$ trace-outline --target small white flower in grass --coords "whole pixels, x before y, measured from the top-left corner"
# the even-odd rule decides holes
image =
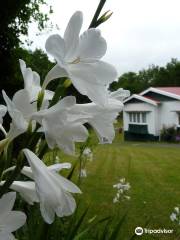
[[[180,211],[179,207],[174,207],[174,211],[171,213],[170,217],[171,221],[177,223],[179,226],[180,224]]]
[[[177,220],[177,218],[176,213],[173,212],[170,216],[171,221],[173,221]]]
[[[120,200],[130,200],[130,196],[127,195],[127,193],[131,186],[130,186],[129,182],[126,182],[125,178],[122,178],[118,183],[113,185],[113,188],[116,188],[117,190],[116,194],[113,200],[113,204],[114,203],[120,202]]]
[[[76,185],[60,175],[56,171],[56,167],[50,170],[34,153],[27,149],[24,149],[23,151],[30,165],[32,171],[28,176],[33,178],[35,182],[37,194],[40,202],[40,208],[42,216],[47,223],[51,224],[54,220],[55,214],[60,217],[72,215],[76,208],[76,203],[71,193],[81,193],[81,191]]]
[[[87,160],[92,161],[93,159],[93,154],[90,148],[86,147],[83,152],[83,154],[86,158]]]
[[[83,20],[82,13],[80,12],[75,12],[71,18],[68,24],[64,34],[64,39],[59,35],[55,34],[50,36],[47,40],[45,46],[48,53],[49,53],[56,59],[57,63],[50,71],[47,75],[44,83],[43,88],[45,89],[48,83],[52,80],[56,78],[63,77],[69,77],[75,87],[81,94],[86,95],[94,102],[101,105],[105,106],[108,100],[107,97],[107,86],[117,77],[117,73],[114,67],[107,63],[100,60],[105,54],[107,48],[105,39],[101,35],[99,30],[94,28],[86,30],[79,38],[79,35]]]
[[[87,177],[87,173],[86,169],[81,169],[80,172],[80,177],[82,177],[86,178]]]
[[[38,73],[34,71],[31,70],[31,68],[27,68],[26,65],[26,63],[22,60],[20,58],[19,63],[20,61],[20,66],[24,81],[24,90],[25,88],[29,96],[30,100],[30,102],[33,102],[37,100],[39,92],[42,90],[40,84],[40,77]],[[44,100],[51,100],[54,94],[54,92],[47,90],[45,91]]]
[[[72,96],[68,96],[59,101],[56,105],[48,109],[42,110],[38,112],[33,115],[33,119],[34,119],[42,125],[41,131],[45,133],[45,136],[48,146],[52,149],[57,146],[61,149],[66,153],[72,155],[75,153],[75,142],[83,142],[87,140],[88,134],[87,129],[82,125],[89,120],[87,120],[89,116],[82,115],[78,113],[72,114],[70,110],[76,102],[76,98]]]
[[[56,156],[55,159],[55,163],[59,163],[60,161],[60,160],[59,156]]]
[[[12,233],[13,232],[15,231],[25,224],[26,220],[26,216],[23,212],[17,211],[12,211],[16,197],[16,193],[14,192],[10,192],[8,193],[3,195],[1,199],[0,200],[0,239],[3,240],[15,240],[15,239]]]

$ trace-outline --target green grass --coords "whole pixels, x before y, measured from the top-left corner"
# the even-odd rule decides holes
[[[128,215],[122,227],[119,238],[123,240],[129,239],[134,233],[135,227],[145,225],[148,219],[150,220],[148,227],[154,229],[164,228],[177,230],[176,225],[171,222],[169,217],[174,207],[180,204],[180,146],[152,144],[125,142],[122,141],[122,135],[117,134],[116,138],[113,144],[109,145],[97,145],[94,150],[94,158],[93,162],[88,162],[86,167],[87,169],[88,177],[82,179],[80,186],[83,192],[82,196],[80,198],[82,210],[89,205],[90,205],[88,216],[89,218],[95,215],[100,217],[109,216],[115,216],[120,219],[128,210]],[[112,188],[113,184],[117,183],[119,179],[125,177],[130,183],[132,187],[129,193],[131,200],[122,202],[114,205],[112,201],[116,191]],[[155,234],[156,239],[176,239],[174,234],[163,234],[165,235]],[[77,161],[77,158],[70,158],[61,154],[63,161]],[[138,239],[155,239],[151,236],[146,234]],[[76,181],[77,177],[74,177],[74,181]]]

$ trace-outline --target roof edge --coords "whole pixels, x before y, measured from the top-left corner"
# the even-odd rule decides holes
[[[151,87],[147,89],[139,94],[141,96],[142,96],[151,91],[155,93],[156,93],[170,97],[175,99],[180,100],[180,96],[179,95],[164,91],[153,87]]]
[[[157,106],[157,103],[154,101],[145,97],[141,96],[142,95],[133,94],[133,95],[126,99],[123,103],[126,103],[132,99],[135,98],[141,101],[148,103],[152,105]]]

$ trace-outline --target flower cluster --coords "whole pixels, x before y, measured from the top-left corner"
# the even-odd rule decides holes
[[[115,134],[113,124],[114,121],[123,107],[122,100],[129,95],[129,91],[125,91],[122,89],[112,93],[108,93],[108,85],[117,78],[117,73],[114,67],[108,63],[100,60],[106,54],[106,41],[101,35],[100,31],[94,28],[89,29],[79,36],[82,24],[82,12],[75,12],[71,18],[68,24],[63,37],[59,35],[51,35],[47,40],[45,45],[47,52],[51,54],[56,60],[56,64],[47,74],[42,86],[40,84],[40,76],[30,68],[26,66],[24,61],[20,59],[20,66],[24,82],[24,88],[16,92],[11,100],[3,90],[2,92],[6,106],[0,104],[0,129],[4,134],[5,138],[0,143],[0,151],[6,153],[11,142],[21,135],[22,139],[27,132],[30,139],[26,146],[18,153],[25,157],[28,166],[22,166],[19,173],[24,175],[30,180],[26,181],[18,181],[14,180],[9,186],[10,189],[18,192],[23,199],[29,204],[39,203],[41,214],[45,222],[51,224],[54,220],[56,215],[60,217],[71,215],[75,211],[76,203],[72,194],[82,192],[74,183],[59,174],[60,169],[70,169],[72,164],[66,163],[57,163],[50,166],[45,165],[40,153],[46,144],[51,149],[58,148],[62,150],[67,154],[75,155],[75,142],[85,142],[88,136],[88,131],[84,124],[87,123],[92,126],[96,132],[99,139],[100,143],[104,143],[104,138],[108,144],[113,141]],[[81,94],[86,95],[92,102],[84,104],[77,104],[74,96],[61,97],[52,105],[55,93],[47,89],[49,82],[59,77],[67,77]],[[11,193],[8,195],[4,195],[0,203],[0,214],[8,214],[13,216],[10,211],[15,200],[15,194]],[[17,213],[17,223],[5,232],[9,234],[25,223],[25,217],[23,214]],[[122,194],[128,190],[130,186],[121,180],[119,184],[113,186],[118,189],[118,200]],[[8,131],[3,128],[3,118],[7,112],[12,120]],[[5,174],[15,170],[17,166],[10,166],[10,168],[4,169],[0,184],[2,187],[6,182]],[[90,149],[86,148],[83,153],[91,161],[93,157]],[[0,225],[0,233],[4,235],[4,230],[1,230],[1,223]],[[85,176],[86,172],[82,170],[82,175]]]
[[[178,207],[174,207],[174,211],[171,213],[170,218],[172,222],[176,222],[179,226],[180,224],[180,208]]]
[[[117,189],[117,192],[114,198],[113,199],[113,203],[117,203],[121,201],[119,200],[129,200],[130,198],[131,197],[127,195],[127,191],[129,190],[131,186],[130,186],[129,182],[126,182],[125,178],[122,178],[117,184],[113,185],[114,186],[112,187]]]

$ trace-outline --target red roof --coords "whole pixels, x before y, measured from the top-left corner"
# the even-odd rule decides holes
[[[178,95],[180,95],[180,87],[156,87],[156,89],[164,91],[170,93]]]

